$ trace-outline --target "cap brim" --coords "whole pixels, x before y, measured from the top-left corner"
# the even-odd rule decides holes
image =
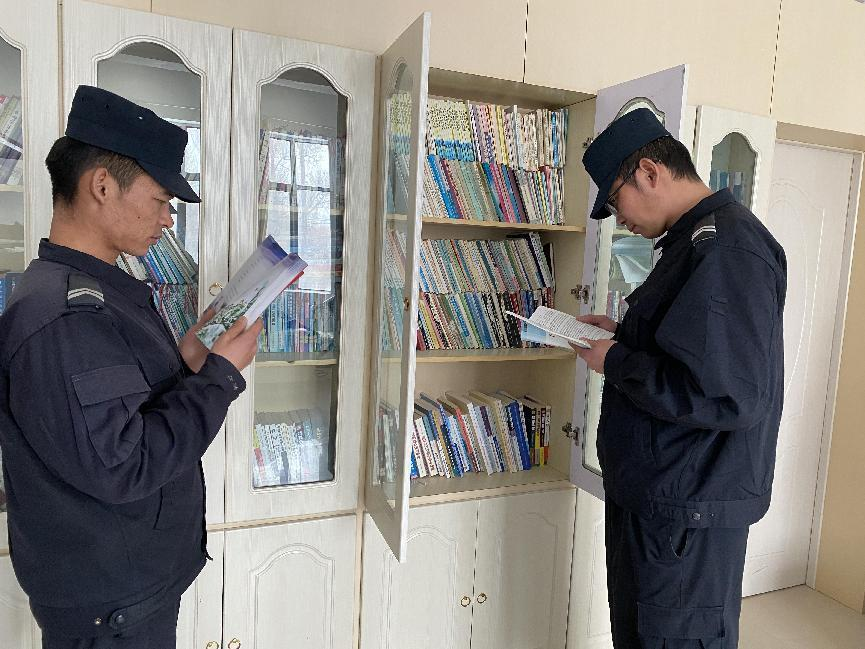
[[[598,187],[598,192],[595,203],[590,214],[590,218],[601,220],[611,215],[606,207],[606,203],[613,183],[618,174],[617,170],[603,180]]]
[[[184,177],[175,171],[168,170],[139,160],[139,165],[158,183],[169,193],[182,201],[189,203],[200,203],[201,199],[195,192]]]

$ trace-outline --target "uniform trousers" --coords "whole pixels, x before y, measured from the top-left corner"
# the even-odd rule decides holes
[[[176,630],[180,604],[180,600],[175,600],[133,625],[116,634],[89,638],[72,638],[50,634],[43,631],[42,649],[176,649]]]
[[[743,574],[748,528],[687,528],[684,523],[662,518],[644,519],[606,499],[606,534],[608,589],[613,642],[615,649],[737,649]]]

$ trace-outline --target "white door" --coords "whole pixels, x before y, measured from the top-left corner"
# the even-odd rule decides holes
[[[32,259],[37,256],[40,238],[48,236],[52,213],[51,185],[44,160],[59,132],[58,52],[57,3],[53,0],[36,0],[24,4],[18,0],[0,0],[0,14],[3,18],[0,27],[0,93],[4,98],[0,113],[0,280],[4,279],[7,272],[22,272]],[[2,475],[2,453],[0,453],[0,552],[7,547],[6,498]]]
[[[198,266],[198,279],[190,284],[153,283],[184,305],[187,316],[194,321],[198,317],[190,302],[202,311],[211,299],[209,287],[227,281],[229,159],[231,76],[231,30],[227,28],[77,0],[64,0],[63,5],[63,100],[64,122],[78,85],[83,84],[102,87],[138,103],[186,129],[189,137],[183,171],[192,187],[201,193],[202,205],[176,204],[175,237]],[[224,439],[220,433],[203,457],[207,486],[207,523],[224,521]]]
[[[360,646],[364,649],[467,649],[471,647],[473,586],[478,501],[469,501],[414,508],[408,535],[409,559],[403,563],[398,562],[371,518],[367,515],[364,521],[364,535],[361,630]]]
[[[521,495],[481,500],[479,506],[471,649],[558,649],[565,646],[568,624],[568,606],[572,552],[574,536],[575,490]]]
[[[366,353],[369,195],[376,56],[355,50],[240,30],[234,32],[230,269],[233,275],[266,236],[270,235],[289,252],[296,252],[309,263],[303,277],[280,296],[265,313],[267,347],[260,347],[254,364],[244,371],[248,389],[235,401],[227,419],[226,517],[229,522],[352,510],[357,504],[362,421],[364,413],[363,385]],[[310,310],[325,314],[310,324]],[[277,423],[283,434],[272,434]]]
[[[0,556],[0,647],[12,649],[38,649],[42,646],[41,639],[41,633],[35,620],[31,615],[28,598],[25,593],[21,590],[14,573],[9,556]]]
[[[356,516],[341,517],[225,532],[225,569],[223,627],[224,647],[234,649],[241,647],[264,649],[340,649],[351,647],[355,612],[355,578]]]
[[[222,644],[222,609],[224,536],[222,532],[208,532],[208,553],[213,559],[207,563],[198,577],[182,596],[177,626],[177,647],[184,649],[218,649]]]
[[[588,219],[582,284],[591,287],[589,305],[583,312],[606,313],[611,300],[617,305],[645,279],[654,262],[652,243],[617,226],[613,217],[602,220]],[[619,116],[641,107],[650,108],[673,136],[681,139],[684,123],[688,68],[683,65],[598,91],[594,130],[596,136]],[[576,362],[573,422],[580,443],[572,446],[571,463],[571,482],[603,499],[603,488],[596,447],[598,421],[603,380],[601,375],[588,371],[584,362]],[[594,183],[590,181],[588,210],[593,205],[598,191]],[[610,281],[614,262],[622,269],[620,281]]]
[[[785,399],[778,443],[772,502],[766,517],[750,528],[743,592],[749,595],[806,583],[822,436],[831,424],[831,403],[826,402],[836,377],[837,364],[833,362],[839,345],[836,324],[842,318],[849,271],[846,242],[851,185],[858,186],[858,165],[853,154],[779,142],[775,152],[767,226],[785,249],[788,267],[788,285],[784,320],[785,372]]]
[[[430,22],[430,15],[427,11],[410,25],[380,58],[380,124],[378,196],[376,217],[377,249],[372,374],[373,390],[369,408],[369,439],[365,501],[366,507],[397,559],[404,562],[407,541],[412,418],[413,412],[418,286],[418,255],[421,233],[422,176],[425,134]],[[400,248],[405,250],[404,258],[391,253]]]

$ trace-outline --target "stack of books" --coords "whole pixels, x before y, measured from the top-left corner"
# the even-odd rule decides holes
[[[564,224],[564,172],[568,117],[568,110],[531,110],[481,103],[443,99],[429,99],[427,106],[427,162],[424,172],[423,215],[461,219],[525,223]]]
[[[330,462],[329,440],[330,436],[326,418],[316,409],[282,412],[260,412],[255,415],[251,458],[253,487],[258,488],[315,482],[333,479],[333,468]]]
[[[551,407],[528,395],[517,397],[501,390],[490,393],[474,390],[463,396],[448,392],[437,400],[421,392],[414,405],[413,427],[411,431],[411,478],[440,476],[448,478],[474,473],[518,472],[549,463]],[[381,437],[377,445],[375,475],[380,482],[395,481],[397,417],[396,409],[383,402],[379,408],[379,430]]]
[[[333,292],[313,291],[292,287],[282,292],[268,308],[264,316],[264,328],[259,338],[258,352],[298,353],[315,352],[333,352],[337,350],[339,336],[337,326],[340,307],[337,293]]]
[[[181,246],[172,230],[165,228],[158,244],[152,245],[145,256],[134,256],[122,252],[116,263],[119,267],[137,279],[146,282],[151,286],[155,305],[171,331],[176,341],[180,340],[189,329],[197,320],[198,304],[197,265],[191,255]]]
[[[421,350],[448,349],[490,349],[528,346],[521,340],[519,323],[504,314],[509,311],[528,316],[539,306],[554,307],[554,274],[551,264],[551,244],[543,245],[536,232],[500,240],[422,240],[420,255],[417,348]],[[401,348],[403,303],[405,235],[397,231],[387,231],[384,264],[384,314],[387,324],[381,328],[381,343],[383,351],[397,351]]]

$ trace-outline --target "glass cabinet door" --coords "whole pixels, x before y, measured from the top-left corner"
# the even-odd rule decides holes
[[[369,137],[374,87],[374,58],[371,54],[238,30],[234,31],[233,164],[231,210],[230,271],[235,272],[263,239],[271,235],[285,251],[297,253],[308,265],[300,280],[286,288],[263,314],[264,326],[254,364],[246,371],[247,389],[236,401],[228,417],[227,514],[229,521],[284,517],[353,509],[357,502],[358,461],[363,397],[363,362],[368,336],[365,327],[371,141]]]
[[[769,192],[776,133],[776,121],[766,117],[708,106],[698,106],[695,130],[694,163],[700,176],[714,191],[728,187],[737,200],[752,211],[760,219],[765,221],[768,210]]]
[[[591,286],[589,312],[597,314],[604,314],[620,322],[627,308],[626,297],[646,280],[654,264],[654,241],[633,234],[616,223],[612,216],[599,221],[590,219],[587,224],[584,284]],[[598,93],[595,120],[595,134],[599,133],[619,116],[641,107],[649,108],[674,136],[680,137],[686,92],[687,66],[681,66],[602,90]],[[578,431],[578,443],[571,449],[571,480],[578,486],[602,499],[603,495],[602,475],[597,452],[597,440],[604,376],[588,370],[584,362],[577,361],[576,368],[573,421]],[[598,189],[591,182],[589,196],[589,206],[593,206]]]
[[[100,86],[146,107],[187,131],[188,141],[182,170],[193,189],[202,197],[201,205],[172,201],[173,227],[165,231],[159,242],[142,258],[121,255],[117,265],[150,285],[160,313],[176,340],[181,337],[228,278],[228,225],[231,70],[231,29],[77,0],[63,2],[64,117],[68,112],[77,87],[82,84]],[[207,519],[210,524],[224,521],[224,477],[225,449],[221,437],[212,443],[203,459],[207,487]]]
[[[377,214],[377,286],[372,378],[374,382],[370,416],[371,439],[367,466],[366,507],[397,559],[404,562],[407,542],[410,446],[408,442],[413,406],[417,313],[417,253],[421,231],[421,144],[424,140],[430,16],[426,12],[409,27],[382,57],[381,78],[379,195]]]
[[[189,69],[173,51],[161,45],[147,42],[138,42],[128,45],[109,58],[99,61],[97,65],[97,85],[152,110],[158,115],[185,130],[188,137],[182,171],[190,185],[197,193],[201,191],[201,77]],[[123,252],[116,263],[127,272],[150,285],[158,311],[177,342],[197,320],[199,290],[198,273],[200,254],[199,236],[200,228],[200,205],[183,202],[173,199],[170,208],[174,223],[173,227],[163,230],[163,236],[144,256],[136,257]]]
[[[58,119],[59,101],[57,69],[57,6],[55,0],[37,0],[23,4],[14,0],[0,0],[0,11],[4,17],[0,26],[0,314],[6,309],[19,276],[37,255],[40,238],[48,236],[52,212],[51,185],[43,160],[58,135]],[[6,515],[7,499],[3,478],[3,457],[0,451],[0,554],[7,546]],[[18,632],[17,626],[12,636],[0,631],[0,646],[30,646]],[[0,605],[0,619],[5,614]]]

